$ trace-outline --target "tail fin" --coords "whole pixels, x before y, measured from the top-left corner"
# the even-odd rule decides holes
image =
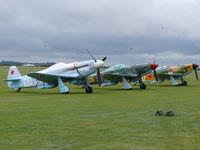
[[[21,79],[21,75],[19,71],[16,66],[11,66],[9,69],[8,73],[7,80],[8,81],[20,80]]]

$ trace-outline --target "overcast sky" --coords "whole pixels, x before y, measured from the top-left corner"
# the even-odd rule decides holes
[[[168,64],[172,65],[190,63],[200,63],[200,0],[56,0],[0,0],[0,61],[4,60],[38,62],[43,62],[52,61],[57,62],[62,61],[67,63],[74,61],[81,61],[90,59],[90,56],[87,54],[86,49],[90,50],[96,58],[100,59],[106,56],[108,57],[107,64],[115,64],[122,63],[130,65],[130,64],[152,62],[155,56],[159,64],[163,65]]]

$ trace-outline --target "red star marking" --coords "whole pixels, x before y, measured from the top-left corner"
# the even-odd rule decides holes
[[[12,75],[14,75],[15,71],[13,70],[9,73]]]

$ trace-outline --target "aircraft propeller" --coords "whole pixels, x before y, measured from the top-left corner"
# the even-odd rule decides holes
[[[101,86],[101,77],[100,70],[101,69],[97,68],[97,77],[98,85]],[[97,62],[97,61],[90,52],[88,49],[87,51],[91,57],[92,57],[95,62]],[[106,57],[105,57],[101,60],[104,61],[108,58]]]
[[[197,64],[192,64],[192,66],[195,72],[195,76],[198,81],[198,77],[197,68],[200,66]]]
[[[159,64],[153,63],[152,62],[150,68],[153,70],[156,81],[158,82],[158,77],[155,69],[159,66],[157,65]]]
[[[154,58],[153,64],[152,62],[150,68],[153,70],[156,81],[158,82],[158,78],[156,70],[155,70],[158,66],[159,65],[155,63],[156,61],[156,55]]]

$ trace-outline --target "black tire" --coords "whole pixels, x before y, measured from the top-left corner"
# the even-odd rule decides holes
[[[146,89],[146,84],[143,83],[143,81],[140,85],[140,89]]]
[[[164,116],[164,112],[161,110],[157,110],[155,114],[157,116]]]
[[[85,92],[88,93],[93,93],[93,88],[89,86],[85,88]]]
[[[60,94],[69,94],[71,92],[67,91],[69,92],[64,92]]]
[[[173,111],[168,111],[165,116],[172,117],[170,116],[175,116],[175,115]]]
[[[22,91],[21,90],[21,88],[19,88],[15,91],[18,92]]]
[[[182,83],[183,86],[187,86],[187,81],[183,80]]]

